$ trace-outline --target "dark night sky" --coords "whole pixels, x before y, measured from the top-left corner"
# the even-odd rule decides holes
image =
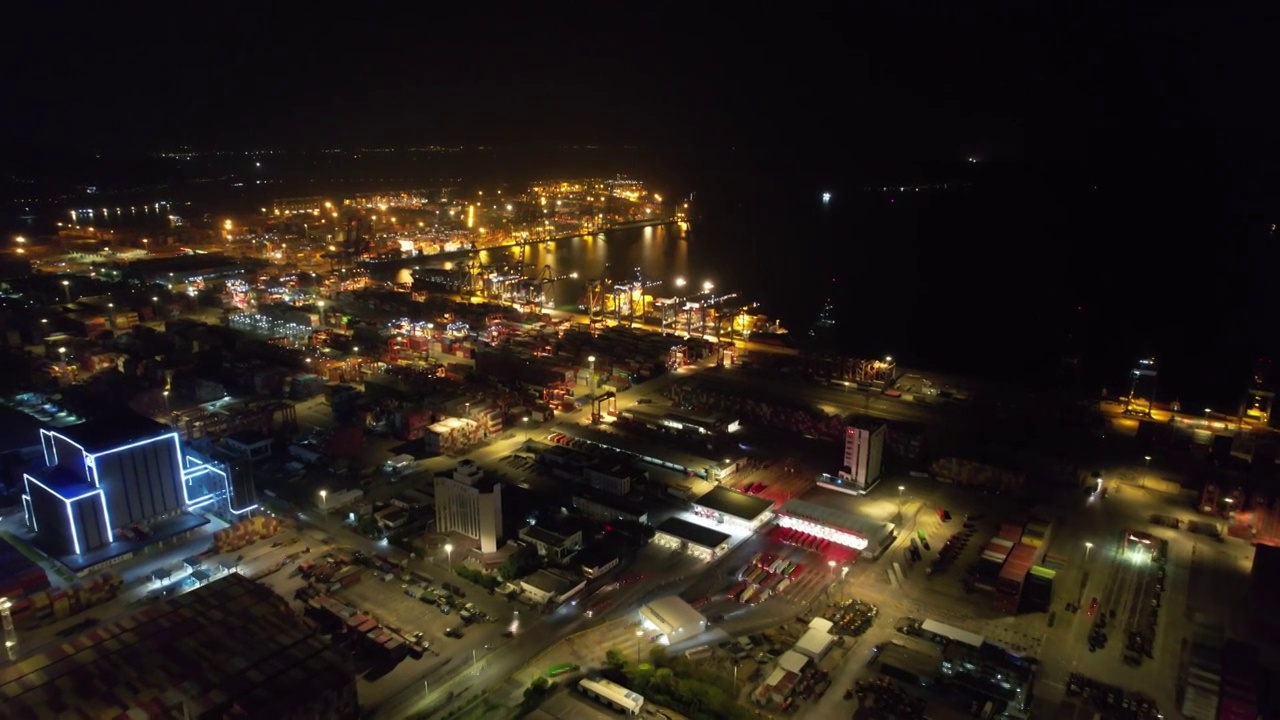
[[[1097,185],[1108,198],[1086,219],[1066,199],[1023,214],[1034,223],[1065,228],[1043,247],[1048,267],[1060,253],[1074,253],[1073,272],[1090,265],[1077,284],[1090,292],[1114,294],[1115,279],[1145,272],[1163,291],[1115,303],[1107,314],[1137,313],[1160,326],[1157,335],[1178,339],[1217,327],[1212,342],[1242,346],[1241,357],[1273,343],[1270,332],[1246,327],[1277,320],[1267,296],[1277,258],[1269,223],[1279,222],[1276,123],[1277,17],[1243,10],[1133,12],[1080,10],[1061,2],[1053,12],[1009,6],[988,12],[927,10],[919,3],[893,3],[893,10],[853,11],[820,4],[766,5],[757,11],[693,15],[676,5],[627,5],[625,15],[606,4],[550,7],[524,15],[491,3],[469,18],[371,3],[333,6],[225,3],[194,10],[171,5],[129,18],[112,8],[75,12],[46,6],[6,33],[0,52],[9,91],[3,141],[9,152],[68,147],[89,150],[312,148],[429,145],[628,144],[695,151],[703,178],[715,175],[714,152],[732,147],[781,178],[820,178],[848,167],[959,160],[971,155],[1018,165],[1052,197],[1055,185]],[[1206,295],[1199,307],[1178,302],[1192,287]],[[999,267],[1001,253],[980,261]]]

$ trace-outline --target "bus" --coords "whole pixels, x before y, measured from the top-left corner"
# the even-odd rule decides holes
[[[578,685],[581,692],[603,704],[636,717],[641,713],[644,703],[644,698],[636,692],[605,679],[595,679],[587,678],[580,681]]]
[[[565,663],[550,667],[545,674],[547,678],[554,678],[560,675],[578,670],[579,666],[572,663]]]

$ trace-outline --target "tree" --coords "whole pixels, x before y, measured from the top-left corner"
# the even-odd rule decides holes
[[[621,650],[615,647],[611,647],[606,652],[606,666],[622,671],[626,664],[625,656]]]
[[[528,574],[539,568],[540,559],[535,549],[528,545],[520,545],[499,568],[499,573],[503,579],[510,581]]]
[[[533,697],[540,697],[548,691],[550,687],[550,681],[544,676],[539,675],[532,680],[524,692],[525,699]]]

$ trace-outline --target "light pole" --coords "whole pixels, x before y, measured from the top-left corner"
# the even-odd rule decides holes
[[[898,517],[900,523],[902,519],[902,514],[903,494],[905,490],[905,485],[899,485],[898,488],[899,493],[898,504]]]
[[[522,418],[523,429],[524,427],[525,441],[527,442],[529,438],[528,427],[528,423],[530,419],[528,416]]]
[[[1089,558],[1090,552],[1094,545],[1092,542],[1087,541],[1084,543],[1086,550],[1084,561],[1086,564]]]
[[[592,355],[588,357],[589,369],[588,387],[589,393],[589,398],[594,402],[595,394],[595,369],[596,357]],[[594,405],[592,411],[594,415]]]
[[[321,489],[319,492],[322,502],[322,509],[327,511],[327,490]]]
[[[447,569],[452,572],[452,563],[451,558],[452,552],[454,548],[451,543],[446,543],[444,546],[447,556]]]
[[[70,290],[69,291],[70,281],[65,279],[61,281],[64,288],[64,290],[66,301],[69,305],[71,303]]]
[[[325,325],[325,317],[324,313],[325,301],[323,300],[318,300],[317,304],[319,311],[319,321],[322,329]]]
[[[474,648],[472,649],[473,669],[473,673],[478,674],[477,653],[476,649]]]
[[[171,412],[170,408],[169,397],[169,390],[165,390],[162,392],[165,404],[166,412],[167,413]]]
[[[636,642],[637,667],[641,664],[641,639],[644,635],[644,631],[640,629],[635,630]]]
[[[841,567],[840,592],[838,599],[839,602],[843,603],[843,590],[849,567],[846,565]]]
[[[1144,457],[1145,465],[1148,470],[1149,470],[1151,459],[1152,461],[1152,456],[1148,455]]]

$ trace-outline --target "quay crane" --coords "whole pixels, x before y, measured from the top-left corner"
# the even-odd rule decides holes
[[[516,285],[516,297],[513,298],[513,302],[528,307],[528,311],[533,312],[544,306],[547,301],[547,287],[566,279],[576,279],[578,276],[576,272],[558,275],[552,275],[552,265],[545,265],[536,277],[521,279]]]
[[[621,324],[624,312],[623,305],[625,299],[626,311],[628,318],[628,325],[633,325],[636,317],[636,306],[639,305],[639,314],[642,320],[649,313],[645,303],[645,290],[663,283],[659,280],[644,280],[641,268],[635,268],[636,278],[632,283],[614,285],[613,298],[616,321]]]

